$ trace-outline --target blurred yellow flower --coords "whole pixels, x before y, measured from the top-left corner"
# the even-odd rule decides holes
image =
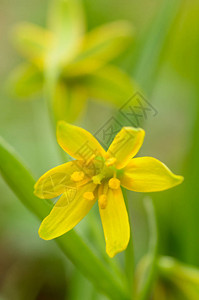
[[[56,79],[55,87],[51,83],[49,86],[57,120],[64,119],[70,122],[74,121],[81,112],[85,105],[88,99],[107,101],[115,105],[121,105],[121,101],[132,95],[134,91],[133,81],[121,70],[117,67],[108,63],[125,50],[131,41],[134,33],[131,23],[124,21],[117,21],[103,25],[86,33],[83,11],[79,1],[75,0],[54,0],[49,13],[47,25],[49,29],[45,29],[37,25],[26,23],[18,24],[15,28],[13,35],[15,44],[19,52],[27,59],[26,63],[22,64],[13,71],[10,78],[11,92],[19,98],[26,99],[40,92],[49,77]]]
[[[35,194],[42,199],[50,199],[62,195],[53,208],[51,212],[43,221],[40,227],[39,232],[40,237],[46,240],[52,239],[64,234],[73,228],[89,211],[95,203],[97,199],[106,242],[106,252],[111,257],[125,249],[128,245],[130,234],[129,222],[122,191],[121,186],[127,189],[138,192],[152,192],[166,190],[179,184],[183,181],[183,177],[175,175],[162,163],[156,159],[151,157],[143,157],[133,158],[137,153],[142,145],[145,133],[143,129],[130,127],[123,127],[115,137],[107,152],[102,147],[91,133],[79,127],[60,121],[57,127],[57,140],[62,149],[76,160],[68,162],[50,170],[41,177],[35,185]]]

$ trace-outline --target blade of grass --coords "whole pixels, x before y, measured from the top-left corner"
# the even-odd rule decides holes
[[[168,37],[168,34],[175,19],[179,10],[180,4],[182,4],[182,0],[176,0],[172,1],[164,1],[159,13],[154,22],[149,30],[144,36],[138,45],[138,47],[135,51],[136,63],[135,67],[132,72],[133,78],[137,81],[141,88],[149,94],[152,90],[155,84],[155,80],[159,69],[161,65],[160,62],[161,57],[166,45],[166,41]]]
[[[184,210],[181,211],[182,217],[181,221],[188,220],[188,221],[184,223],[184,227],[181,226],[180,228],[182,235],[182,239],[184,252],[184,258],[187,263],[193,264],[199,266],[199,245],[198,241],[199,229],[198,225],[199,211],[199,201],[198,181],[199,177],[198,173],[199,155],[198,157],[199,147],[199,137],[198,133],[199,123],[199,106],[197,103],[197,111],[191,140],[192,144],[190,150],[187,154],[186,166],[184,171],[186,180],[182,191],[180,200],[183,204]],[[197,94],[199,96],[199,89]]]
[[[74,230],[72,230],[65,235],[59,238],[55,239],[55,241],[62,250],[63,252],[71,261],[95,286],[98,289],[112,299],[130,299],[122,285],[106,266],[96,256],[82,240]],[[51,207],[48,203],[37,198],[33,193],[33,189],[35,182],[33,178],[17,157],[13,149],[0,137],[0,170],[3,177],[13,191],[25,206],[41,220],[48,214]]]

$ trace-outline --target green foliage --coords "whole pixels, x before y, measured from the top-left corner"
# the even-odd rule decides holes
[[[98,290],[111,299],[129,299],[131,291],[135,294],[133,300],[199,300],[199,276],[196,268],[199,264],[198,224],[199,198],[198,187],[199,143],[198,136],[199,119],[198,98],[199,94],[198,83],[198,34],[199,6],[197,1],[162,1],[162,3],[147,1],[139,2],[127,0],[123,5],[112,0],[106,1],[53,0],[48,13],[46,28],[26,22],[20,23],[12,30],[13,43],[25,62],[18,65],[11,73],[8,84],[10,96],[25,100],[34,99],[43,93],[52,118],[56,121],[62,119],[73,122],[85,114],[88,98],[108,105],[99,114],[99,103],[91,103],[92,118],[86,117],[83,121],[90,126],[91,132],[100,122],[105,123],[107,114],[112,107],[120,108],[124,102],[141,87],[144,94],[150,96],[149,101],[155,100],[154,104],[158,111],[157,119],[143,121],[141,116],[140,126],[145,126],[149,134],[149,144],[153,145],[159,157],[163,156],[178,168],[184,170],[185,182],[183,186],[172,191],[150,196],[154,201],[157,217],[149,202],[147,212],[149,223],[144,226],[146,214],[142,214],[136,193],[132,194],[132,203],[129,214],[135,213],[132,218],[133,242],[126,252],[126,274],[124,274],[124,264],[122,256],[111,262],[107,259],[104,263],[103,243],[98,256],[92,248],[102,230],[94,220],[99,216],[95,214],[89,229],[83,224],[78,229],[85,240],[81,239],[80,235],[73,231],[55,241],[69,260],[84,274],[93,285],[82,279],[81,275],[74,279],[73,289],[80,289],[75,297],[99,300],[103,299]],[[2,89],[1,94],[2,101],[0,109],[0,123],[3,134],[11,140],[14,146],[19,144],[28,158],[27,149],[26,132],[29,128],[21,116],[30,113],[30,122],[34,124],[30,138],[37,154],[30,158],[37,165],[43,154],[53,145],[46,137],[48,148],[37,136],[38,129],[45,135],[42,131],[46,112],[42,103],[13,103],[4,95]],[[0,173],[11,189],[28,209],[41,220],[49,213],[53,203],[37,199],[33,194],[34,179],[18,158],[13,150],[4,140],[0,138]],[[4,67],[4,58],[10,69],[9,45],[2,59],[2,75]],[[2,200],[0,205],[1,219],[4,214],[4,202],[11,199],[2,193]],[[43,14],[41,6],[36,13],[36,22],[43,23],[39,19],[39,13]],[[145,244],[148,239],[146,233],[149,226],[150,244],[149,250]],[[10,238],[9,228],[2,226],[2,231]],[[118,261],[121,268],[119,274],[115,270],[114,265]],[[159,255],[157,250],[161,253],[174,256],[179,260]],[[44,164],[51,166],[54,159],[53,155]],[[136,267],[136,285],[134,282],[134,262]],[[195,267],[180,263],[178,260],[190,263]],[[159,226],[159,241],[157,241],[157,226]],[[120,16],[124,17],[125,21],[117,21]],[[103,24],[93,29],[91,25]],[[91,237],[91,245],[85,243]],[[132,248],[135,247],[135,263]],[[138,259],[141,255],[143,258],[138,265]],[[127,280],[130,291],[126,291]],[[4,30],[4,17],[1,24]],[[123,71],[126,63],[127,73]],[[14,111],[10,113],[12,103]],[[114,14],[109,16],[111,9]],[[163,140],[162,133],[166,133]],[[5,18],[10,20],[10,15]]]

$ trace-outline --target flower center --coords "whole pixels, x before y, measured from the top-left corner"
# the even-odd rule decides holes
[[[73,172],[71,176],[71,180],[75,181],[73,182],[78,182],[84,179],[85,174],[83,173],[85,172],[79,171],[80,172],[76,171],[74,172]]]
[[[116,160],[114,157],[110,157],[110,158],[103,162],[102,160],[101,162],[97,161],[95,163],[96,171],[96,175],[92,177],[93,182],[98,185],[101,184],[102,180],[106,178],[108,179],[109,178],[113,177],[114,173],[116,173],[116,167],[115,169],[114,164]]]

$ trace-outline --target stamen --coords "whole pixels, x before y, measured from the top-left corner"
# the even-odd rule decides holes
[[[105,176],[101,173],[92,177],[93,183],[99,185],[97,184],[101,184],[101,181],[104,177]]]
[[[81,172],[76,171],[74,172],[73,172],[71,176],[71,180],[75,181],[73,182],[78,182],[84,179],[85,174],[83,173],[85,172],[79,171]]]
[[[94,196],[93,192],[85,192],[83,195],[83,196],[86,200],[93,201],[95,197]]]
[[[120,180],[116,178],[111,178],[108,183],[109,187],[112,189],[118,189],[120,186]]]
[[[114,165],[116,161],[116,158],[115,157],[111,157],[107,159],[105,163],[106,166],[108,167]]]
[[[101,194],[99,197],[98,202],[101,209],[105,209],[107,205],[107,196],[105,194]]]

